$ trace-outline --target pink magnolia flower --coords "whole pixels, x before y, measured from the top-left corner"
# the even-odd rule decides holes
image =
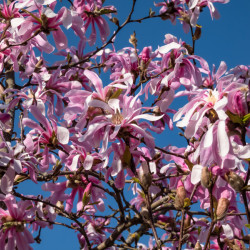
[[[185,114],[184,118],[176,124],[179,127],[187,127],[185,131],[185,135],[188,139],[195,135],[201,124],[205,115],[209,110],[213,109],[216,113],[221,122],[223,122],[223,125],[221,125],[225,131],[225,124],[224,126],[225,121],[228,117],[226,114],[224,109],[228,101],[226,97],[221,93],[216,90],[203,90],[198,92],[196,97],[195,97],[187,104],[178,111],[174,116],[174,121],[178,121]]]
[[[128,73],[132,75],[133,79],[136,79],[139,75],[139,70],[144,71],[145,75],[150,76],[157,66],[156,67],[155,62],[151,61],[156,57],[156,53],[152,51],[152,47],[144,47],[141,53],[137,52],[139,54],[137,59],[137,55],[135,49],[130,47],[126,47],[126,48],[120,50],[116,52],[114,51],[110,51],[107,56],[107,57],[104,62],[105,62],[106,67],[105,69],[106,71],[109,67],[111,71],[110,79],[114,80],[118,80],[125,77]]]
[[[160,7],[161,7],[160,11],[158,12],[162,15],[165,15],[162,17],[165,21],[165,19],[170,19],[173,24],[177,23],[176,22],[176,19],[184,9],[183,8],[184,6],[182,5],[181,7],[181,5],[183,1],[179,0],[167,0],[167,1],[156,3],[155,2],[155,6]]]
[[[85,228],[86,232],[88,238],[91,243],[92,247],[94,246],[92,245],[98,245],[103,242],[104,242],[107,237],[107,233],[111,233],[114,231],[113,230],[108,228],[109,222],[110,224],[110,219],[98,218],[91,218],[91,216],[83,216],[87,223]],[[84,250],[88,248],[87,245],[85,237],[81,234],[79,234],[77,235],[81,246],[81,249],[85,249]],[[117,248],[115,247],[110,247],[109,249],[115,250]]]
[[[16,144],[15,147],[11,147],[10,143],[6,142],[3,146],[2,144],[1,147],[6,147],[8,150],[8,152],[1,151],[0,154],[0,163],[2,167],[6,168],[6,171],[0,181],[0,188],[2,192],[6,194],[11,192],[13,187],[14,180],[17,173],[18,174],[28,172],[32,181],[36,182],[36,177],[37,171],[36,167],[37,161],[34,156],[28,154],[28,153],[24,152],[25,148],[24,146],[20,144]]]
[[[16,8],[16,4],[15,2],[11,2],[11,3],[7,5],[5,1],[5,0],[3,2],[3,6],[1,3],[0,7],[1,6],[0,14],[1,12],[0,16],[1,14],[1,19],[5,19],[5,21],[9,20],[13,18],[20,17],[21,15],[20,16],[18,8]]]
[[[211,17],[217,19],[220,17],[219,13],[215,7],[214,7],[213,3],[217,2],[225,4],[229,2],[231,0],[190,0],[188,5],[190,9],[194,9],[194,7],[196,11],[200,11],[201,8],[203,8],[207,6],[209,8]]]
[[[34,7],[38,5],[49,5],[57,0],[18,0],[16,4],[15,5],[17,8],[22,9],[20,8]]]
[[[126,171],[128,175],[132,177],[135,175],[136,171],[136,167],[138,163],[138,153],[127,146],[124,142],[119,142],[121,143],[112,143],[111,147],[107,149],[107,151],[101,155],[103,155],[104,162],[103,166],[104,170],[106,166],[110,164],[110,166],[106,172],[105,170],[105,181],[109,181],[108,180],[110,176],[115,177],[115,184],[116,188],[120,189],[124,188],[125,184],[126,175],[125,172]],[[113,153],[114,153],[114,155],[111,162],[110,160]],[[134,143],[132,147],[136,147]],[[133,161],[130,160],[133,159]]]
[[[92,205],[88,205],[88,203],[94,203],[98,210],[103,212],[105,209],[104,201],[102,200],[106,198],[103,190],[97,187],[101,184],[99,180],[93,177],[88,177],[88,181],[81,173],[76,175],[68,175],[68,180],[63,182],[53,183],[46,183],[41,187],[45,191],[50,191],[51,193],[49,199],[54,205],[58,201],[62,201],[62,202],[66,201],[66,205],[65,210],[70,213],[73,210],[74,206],[73,206],[76,195],[78,194],[78,199],[76,209],[78,212],[84,209],[90,212],[95,210]],[[88,200],[85,205],[83,202],[84,194],[86,194]],[[65,194],[65,192],[68,188],[72,188],[70,194]]]
[[[67,17],[68,13],[67,9],[64,7],[59,10],[58,14],[54,13],[52,9],[55,5],[55,3],[44,9],[42,5],[37,5],[38,13],[32,13],[26,10],[25,11],[27,18],[21,17],[12,19],[11,22],[12,27],[17,30],[18,36],[25,40],[32,36],[32,34],[42,32],[47,35],[52,33],[57,49],[60,50],[67,48],[67,40],[66,36],[59,25],[63,24],[66,28],[69,24],[62,21]],[[22,26],[18,28],[21,24]]]
[[[4,250],[11,249],[29,250],[33,249],[29,244],[34,243],[34,239],[29,231],[26,226],[26,224],[34,220],[34,216],[31,212],[32,203],[29,201],[20,201],[17,203],[12,195],[8,194],[5,198],[0,197],[7,207],[7,211],[0,208],[0,225],[1,229],[0,232],[0,248]]]
[[[8,122],[11,118],[11,116],[7,113],[0,113],[0,126],[1,130],[6,131],[8,128],[9,130]]]
[[[23,125],[24,125],[33,129],[29,132],[29,136],[24,142],[28,148],[36,146],[37,152],[40,152],[40,146],[42,145],[50,147],[55,148],[59,145],[63,146],[67,144],[69,141],[69,132],[67,128],[60,126],[59,127],[54,119],[48,120],[41,112],[38,107],[34,106],[30,106],[30,110],[32,114],[37,120],[41,125],[39,125],[34,121],[29,118],[24,118],[23,121]],[[30,140],[33,135],[33,139],[32,141]]]
[[[136,121],[140,119],[145,119],[149,121],[156,121],[162,118],[162,116],[155,116],[147,114],[141,114],[142,107],[139,99],[138,98],[139,93],[136,97],[128,96],[122,96],[118,99],[114,98],[109,100],[108,103],[98,100],[94,99],[90,101],[89,106],[93,107],[100,108],[104,111],[104,114],[101,114],[95,117],[90,123],[85,134],[79,138],[80,142],[92,138],[93,142],[97,136],[97,134],[102,134],[103,138],[102,152],[106,151],[109,141],[113,141],[116,140],[118,133],[122,130],[123,132],[130,133],[134,135],[139,135],[144,138],[145,142],[148,146],[153,148],[154,144],[153,137],[147,132],[142,128],[146,127]]]
[[[73,4],[76,11],[82,18],[85,23],[84,22],[84,27],[85,31],[85,33],[90,25],[91,25],[92,30],[90,36],[88,40],[90,46],[94,45],[96,41],[96,36],[97,36],[95,24],[97,25],[100,31],[100,36],[103,43],[106,41],[110,31],[109,32],[109,27],[107,21],[101,16],[107,13],[109,17],[111,17],[111,13],[116,13],[116,9],[112,6],[107,6],[103,7],[102,4],[103,2],[99,0],[98,1],[86,0],[74,0]]]

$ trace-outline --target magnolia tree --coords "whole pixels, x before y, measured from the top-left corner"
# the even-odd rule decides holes
[[[0,49],[1,99],[0,126],[0,191],[0,249],[30,250],[42,241],[41,232],[45,228],[56,230],[58,226],[74,231],[81,249],[244,249],[249,243],[250,213],[249,209],[250,193],[249,141],[250,101],[249,89],[250,67],[240,65],[228,71],[225,61],[216,69],[211,69],[204,59],[195,54],[195,44],[201,35],[201,27],[197,23],[201,10],[208,9],[213,19],[219,17],[214,2],[226,4],[230,0],[170,0],[153,3],[148,15],[138,18],[134,17],[136,0],[131,1],[131,8],[126,19],[121,22],[115,6],[105,6],[105,0],[79,0],[60,2],[53,0],[19,0],[4,2],[0,5],[1,33]],[[134,32],[129,38],[130,46],[116,51],[116,40],[120,31],[129,24],[155,18],[181,23],[185,32],[192,36],[192,45],[182,41],[167,33],[164,42],[154,51],[152,47],[136,48],[139,40]],[[162,134],[175,128],[186,141],[186,146],[179,148],[173,143],[160,148],[154,141],[155,134]],[[33,189],[27,189],[25,194],[19,190],[29,181],[41,189],[39,196],[32,193]],[[186,104],[178,109],[170,109],[171,104],[179,101],[185,95]],[[60,61],[47,62],[48,53],[60,57]],[[79,45],[69,47],[69,35],[77,39]]]

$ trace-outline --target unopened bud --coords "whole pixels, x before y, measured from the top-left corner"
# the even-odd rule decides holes
[[[211,187],[212,183],[210,170],[209,172],[208,167],[204,167],[202,168],[201,177],[201,185],[206,188],[207,188]]]
[[[246,250],[246,248],[244,242],[242,240],[234,239],[233,243],[234,241],[233,250]]]
[[[174,205],[176,209],[182,209],[184,206],[184,201],[186,197],[186,192],[184,187],[182,181],[179,181],[177,187],[177,193],[176,193]]]
[[[135,31],[130,37],[129,42],[135,47],[137,47],[137,41]]]
[[[194,32],[193,40],[198,40],[201,36],[201,26],[197,25],[196,24],[195,34]]]
[[[152,177],[150,171],[149,173],[148,164],[146,162],[142,162],[142,165],[140,169],[139,168],[138,176],[142,186],[145,190],[148,190],[152,182]]]
[[[246,248],[243,241],[236,239],[227,239],[227,237],[224,241],[229,248],[229,249],[236,250],[246,250]]]
[[[64,206],[63,201],[57,201],[56,206],[57,208],[58,206],[58,210],[56,207],[55,211],[56,213],[60,213],[62,209],[63,210],[64,210]]]
[[[141,211],[141,215],[142,215],[144,219],[149,220],[150,217],[148,209],[146,207],[142,207]]]
[[[41,68],[43,64],[43,59],[40,59],[35,66],[35,68]]]
[[[190,18],[189,14],[186,13],[182,11],[180,11],[181,16],[183,21],[188,24],[190,24]]]
[[[83,206],[86,206],[89,202],[91,197],[91,193],[92,183],[90,182],[85,189],[84,192],[82,200]]]
[[[156,12],[152,11],[151,7],[149,11],[149,16],[151,17],[155,15],[155,13]]]
[[[114,16],[111,20],[112,22],[118,26],[119,26],[119,20],[115,17]]]
[[[186,44],[186,43],[182,46],[185,47],[190,55],[192,55],[194,52],[193,47],[188,44]]]
[[[194,250],[202,250],[202,246],[200,245],[199,240],[198,240],[195,245],[195,246]]]
[[[150,58],[150,48],[148,47],[144,47],[141,53],[141,58],[143,62],[144,60],[144,63],[147,63]]]
[[[232,171],[231,171],[225,175],[226,180],[227,180],[230,185],[236,192],[240,192],[244,186],[244,180],[238,175]]]
[[[218,202],[217,208],[216,211],[217,220],[222,220],[226,215],[228,207],[230,203],[228,199],[226,198],[220,198]]]
[[[191,224],[191,217],[188,215],[186,215],[186,217],[184,221],[184,229],[187,229]]]

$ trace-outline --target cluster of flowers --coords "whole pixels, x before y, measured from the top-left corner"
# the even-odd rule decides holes
[[[175,249],[185,243],[187,249],[201,249],[211,241],[210,249],[244,248],[244,238],[250,218],[248,209],[245,215],[240,216],[239,200],[246,204],[247,210],[250,197],[248,193],[250,145],[247,141],[250,136],[250,96],[249,92],[250,68],[242,65],[227,71],[226,63],[222,62],[217,70],[211,70],[204,59],[195,55],[189,45],[170,34],[165,35],[164,45],[155,50],[151,47],[145,47],[139,52],[135,35],[131,36],[130,42],[133,46],[116,51],[115,47],[108,49],[109,26],[107,21],[116,11],[115,6],[103,6],[103,0],[74,0],[70,8],[62,7],[59,11],[56,0],[19,0],[8,5],[4,2],[0,7],[1,30],[0,53],[0,74],[6,80],[1,89],[1,133],[0,154],[1,170],[0,249],[32,249],[30,245],[34,240],[31,232],[46,227],[52,228],[58,215],[73,219],[72,228],[78,232],[78,238],[82,249],[93,249],[98,246],[111,249],[119,249],[112,245],[127,228],[115,228],[110,216],[98,216],[99,212],[107,211],[104,201],[111,195],[118,202],[119,223],[125,223],[124,214],[130,209],[135,214],[130,226],[147,223],[154,229],[157,225],[162,231],[161,242],[171,242],[171,246],[162,246],[162,249]],[[159,17],[173,21],[180,16],[186,33],[192,27],[196,27],[197,20],[202,9],[207,6],[215,19],[219,16],[212,2],[228,3],[228,0],[173,0],[155,4],[161,7]],[[156,146],[152,133],[165,133],[166,129],[174,129],[173,121],[182,130],[188,144],[184,149],[171,146],[160,148]],[[42,186],[45,195],[51,193],[48,197],[18,194],[18,187],[28,178],[35,183],[44,182]],[[48,38],[51,33],[57,50],[56,55],[63,56],[64,60],[48,65],[45,54],[50,54],[55,50]],[[84,52],[87,43],[91,46],[97,43],[96,25],[100,32],[100,37],[105,46],[90,52]],[[170,108],[173,101],[183,96],[188,97],[188,103],[177,111]],[[124,196],[121,200],[120,193],[128,189],[126,182],[132,183],[133,198],[128,205]],[[78,48],[68,46],[67,34],[71,29],[79,40]],[[104,86],[100,75],[95,72],[96,68],[110,73],[110,83]],[[10,71],[19,72],[17,83],[9,88],[8,79]],[[17,130],[18,136],[8,139],[13,130],[15,112],[20,118]],[[138,243],[141,249],[152,249],[156,244],[150,239],[149,246]],[[200,213],[192,213],[192,207],[197,203],[200,207]],[[174,220],[182,210],[184,222]],[[92,31],[87,36],[90,25]],[[150,104],[143,107],[143,102]]]

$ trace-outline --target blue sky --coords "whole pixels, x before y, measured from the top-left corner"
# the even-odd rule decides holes
[[[224,5],[220,4],[215,4],[221,15],[220,20],[211,20],[210,14],[207,8],[202,12],[198,22],[202,27],[202,37],[197,41],[195,54],[200,56],[207,60],[210,66],[214,63],[217,67],[221,61],[225,61],[230,68],[240,64],[249,65],[250,51],[249,47],[250,43],[249,20],[250,0],[243,0],[241,1],[232,1],[228,4]],[[183,32],[182,27],[177,20],[177,25],[173,26],[170,21],[163,21],[159,19],[144,20],[141,24],[136,23],[130,24],[121,31],[117,36],[115,42],[116,50],[126,47],[131,46],[128,41],[131,34],[136,31],[138,42],[138,47],[140,50],[145,46],[152,46],[155,50],[158,46],[162,46],[165,34],[170,33],[191,44],[191,35]],[[42,241],[40,245],[36,244],[32,245],[34,249],[40,250],[45,249],[58,249],[62,250],[79,249],[79,245],[76,235],[73,230],[64,229],[62,226],[56,226],[55,230],[43,229],[41,235]],[[105,5],[110,5],[114,3],[118,11],[117,17],[121,23],[126,18],[133,0],[107,0]],[[138,0],[133,17],[138,18],[148,15],[150,7],[158,13],[159,8],[155,8],[152,0]],[[173,133],[169,133],[167,137],[167,144],[177,140]],[[166,138],[157,139],[159,145],[164,146]],[[31,190],[23,190],[28,187],[26,185],[19,190],[27,193]],[[115,26],[111,25],[111,34],[112,30]],[[69,38],[69,46],[71,42]]]

